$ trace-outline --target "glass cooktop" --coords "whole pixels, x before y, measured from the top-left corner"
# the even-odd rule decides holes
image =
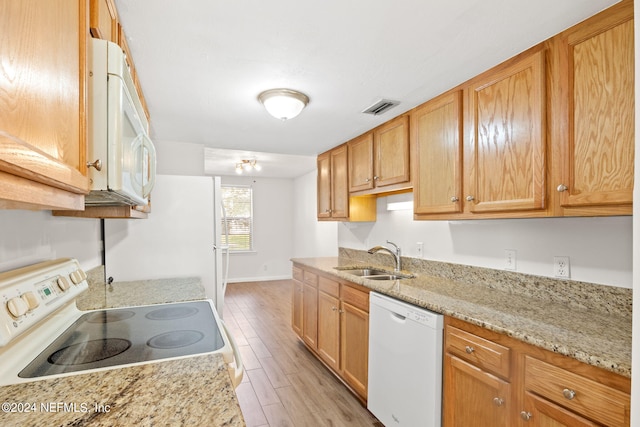
[[[92,311],[82,315],[17,375],[23,378],[29,378],[151,361],[155,360],[213,352],[223,347],[224,342],[211,308],[207,301],[177,303],[127,308]]]

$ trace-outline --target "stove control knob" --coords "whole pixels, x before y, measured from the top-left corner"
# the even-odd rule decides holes
[[[70,277],[73,283],[77,285],[78,284],[87,278],[86,274],[83,270],[79,269],[70,274]]]
[[[57,281],[57,284],[60,290],[64,292],[68,290],[70,286],[70,284],[67,278],[62,276],[60,276]]]
[[[11,299],[7,303],[7,309],[11,315],[13,317],[17,319],[22,316],[28,312],[29,308],[26,302],[20,297],[16,297]]]
[[[34,292],[30,291],[27,292],[21,295],[21,298],[24,300],[28,307],[28,310],[31,311],[38,307],[40,303]]]

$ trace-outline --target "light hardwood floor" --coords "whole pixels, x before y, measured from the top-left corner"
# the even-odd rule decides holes
[[[238,344],[246,369],[243,381],[236,390],[242,412],[248,427],[277,426],[311,427],[328,426],[383,426],[359,402],[342,383],[309,352],[291,329],[291,298],[292,280],[239,283],[229,284],[227,288],[223,317]]]

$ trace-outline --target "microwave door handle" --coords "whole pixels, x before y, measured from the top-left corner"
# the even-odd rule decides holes
[[[143,197],[148,197],[155,184],[156,178],[156,151],[154,146],[150,139],[145,135],[143,135],[143,140],[142,144],[147,150],[149,154],[149,180],[146,185],[143,185]]]

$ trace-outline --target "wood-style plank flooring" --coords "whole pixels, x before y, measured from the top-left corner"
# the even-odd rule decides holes
[[[229,284],[226,292],[223,316],[239,347],[246,369],[243,381],[236,390],[241,409],[248,427],[279,426],[309,427],[330,426],[383,426],[359,402],[343,384],[308,351],[291,329],[291,298],[292,280],[255,282]]]

